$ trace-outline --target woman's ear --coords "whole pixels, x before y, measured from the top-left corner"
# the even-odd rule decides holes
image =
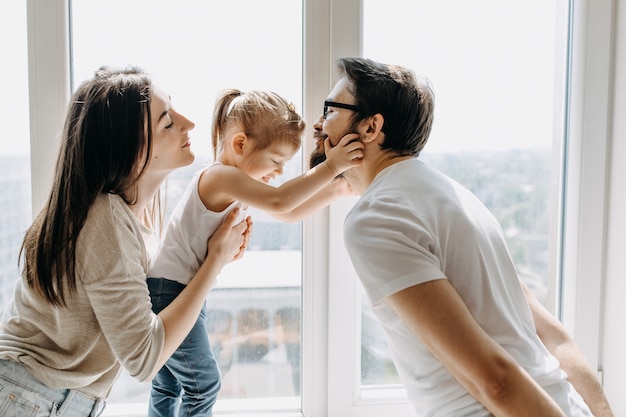
[[[366,125],[365,126],[365,131],[362,140],[368,142],[374,140],[379,137],[380,133],[382,132],[382,128],[384,124],[384,118],[379,112],[365,120]]]
[[[249,145],[248,142],[246,134],[242,132],[239,132],[234,135],[231,141],[231,146],[234,153],[234,154],[238,155],[242,155],[246,146]]]

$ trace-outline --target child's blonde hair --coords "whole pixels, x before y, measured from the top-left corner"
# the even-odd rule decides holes
[[[248,137],[254,139],[255,150],[261,150],[266,148],[276,141],[281,141],[292,145],[295,151],[301,146],[301,137],[306,126],[304,121],[296,111],[294,105],[275,93],[255,90],[248,92],[243,92],[237,89],[228,89],[222,91],[217,98],[213,115],[212,138],[214,157],[218,156],[223,147],[224,133],[228,127],[234,124],[240,124]]]

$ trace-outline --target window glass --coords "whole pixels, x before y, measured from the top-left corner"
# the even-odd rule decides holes
[[[1,2],[0,7],[0,52],[9,65],[3,65],[3,75],[0,79],[0,89],[5,97],[0,102],[0,112],[3,116],[3,133],[0,138],[0,213],[0,308],[4,309],[8,304],[16,281],[19,275],[18,256],[24,233],[31,222],[31,188],[28,91],[27,33],[26,20],[26,2]]]
[[[420,157],[472,190],[494,214],[502,225],[514,261],[521,276],[544,304],[548,298],[550,262],[556,262],[549,257],[554,184],[558,179],[558,155],[554,155],[555,73],[555,40],[557,32],[556,1],[535,0],[511,2],[495,0],[450,0],[445,2],[388,0],[363,0],[363,56],[379,61],[404,65],[429,78],[435,93],[435,121],[430,139]],[[394,383],[398,380],[381,337],[381,329],[371,318],[371,312],[365,299],[362,310],[362,386]]]
[[[154,75],[157,81],[171,96],[174,106],[197,125],[191,133],[192,148],[196,156],[194,164],[171,174],[166,184],[167,212],[171,212],[194,173],[212,161],[211,138],[211,119],[215,100],[220,90],[228,88],[272,90],[294,103],[298,111],[302,114],[302,3],[294,0],[233,0],[218,2],[147,0],[108,0],[105,5],[87,0],[73,0],[71,4],[73,86],[88,78],[102,65],[138,65]],[[222,371],[222,387],[216,409],[229,409],[232,398],[261,399],[284,397],[284,402],[270,404],[274,408],[300,406],[301,224],[287,224],[276,221],[251,208],[254,230],[249,249],[244,258],[226,267],[207,299],[208,314],[207,331]],[[116,403],[147,403],[150,383],[140,384],[124,373],[114,387],[107,409]],[[300,174],[302,165],[300,151],[286,166],[283,180]],[[241,400],[236,407],[246,407]]]

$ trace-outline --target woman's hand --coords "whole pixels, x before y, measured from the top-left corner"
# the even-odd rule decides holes
[[[225,220],[208,240],[208,255],[194,276],[183,291],[177,296],[175,300],[159,313],[165,329],[165,341],[158,362],[153,370],[153,376],[158,371],[183,341],[195,323],[209,291],[213,286],[223,266],[232,261],[241,258],[249,242],[252,225],[252,222],[249,217],[238,223],[237,222],[240,212],[240,208],[235,208],[228,215]]]
[[[234,256],[233,260],[237,260],[242,258],[248,245],[250,241],[253,223],[251,217],[247,216],[240,224],[241,225],[245,224],[246,228],[244,232],[244,239],[243,243],[240,247],[239,253]]]
[[[221,267],[234,260],[242,258],[249,242],[252,228],[252,222],[249,216],[241,222],[236,223],[240,210],[239,208],[234,208],[228,215],[225,220],[208,240],[208,255],[206,261],[211,262]]]

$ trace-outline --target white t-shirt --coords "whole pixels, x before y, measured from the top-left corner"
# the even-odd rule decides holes
[[[436,279],[448,279],[483,329],[499,344],[510,353],[527,372],[556,399],[568,416],[591,416],[583,400],[568,382],[556,359],[550,355],[537,336],[532,317],[498,222],[476,197],[457,183],[417,159],[410,159],[395,164],[381,171],[347,216],[344,227],[345,244],[354,266],[386,334],[394,362],[408,394],[420,417],[439,416],[490,416],[489,412],[474,397],[469,394],[404,324],[383,299],[388,296],[409,287]]]
[[[207,242],[209,238],[222,223],[231,210],[242,205],[236,200],[221,212],[214,212],[207,209],[201,200],[198,189],[199,179],[204,171],[199,171],[194,176],[173,212],[169,221],[161,243],[151,261],[148,276],[155,278],[166,278],[187,285],[196,273],[207,256]],[[245,217],[246,211],[242,209],[239,216],[240,221]]]

